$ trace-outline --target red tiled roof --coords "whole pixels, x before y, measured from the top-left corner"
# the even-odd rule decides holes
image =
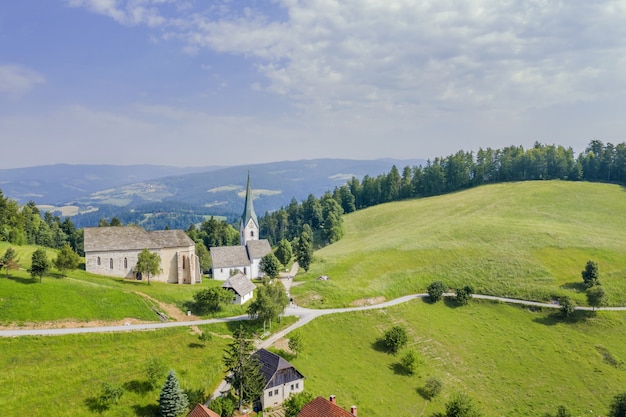
[[[351,413],[334,404],[328,400],[320,396],[319,396],[303,407],[297,417],[355,417]]]
[[[220,417],[220,415],[213,411],[209,409],[205,406],[201,404],[199,404],[186,416],[189,417]]]

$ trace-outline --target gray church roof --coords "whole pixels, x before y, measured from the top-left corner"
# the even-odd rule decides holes
[[[159,243],[152,239],[148,233],[143,229],[137,226],[112,226],[108,227],[84,227],[84,251],[89,252],[125,250],[160,249]]]
[[[273,251],[267,239],[261,239],[259,240],[249,240],[246,244],[250,260],[259,259]]]
[[[251,189],[250,178],[249,172],[248,174],[247,187],[244,207],[244,211],[241,218],[242,226],[246,227],[250,220],[252,219],[257,228],[259,228],[258,220],[254,210],[253,203],[253,197]]]
[[[250,262],[245,246],[224,246],[222,247],[210,247],[210,253],[213,263],[213,268],[220,268],[250,266]]]
[[[124,250],[131,250],[154,249],[184,247],[194,246],[196,244],[181,230],[172,230],[152,231],[148,232],[137,226],[112,226],[108,227],[84,227],[84,248],[85,252],[94,252]]]
[[[283,358],[271,352],[264,349],[261,349],[253,354],[259,361],[261,364],[261,372],[263,375],[266,382],[265,390],[266,389],[305,378],[296,368]]]
[[[228,278],[222,285],[222,288],[232,289],[240,296],[246,295],[253,291],[256,287],[243,273],[238,273]]]
[[[196,245],[191,238],[182,230],[159,230],[157,231],[152,231],[148,232],[151,238],[156,241],[164,248],[183,247],[188,247]]]

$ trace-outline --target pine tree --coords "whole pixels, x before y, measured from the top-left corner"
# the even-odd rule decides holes
[[[180,388],[178,379],[175,374],[174,370],[170,370],[167,378],[160,393],[159,402],[159,411],[161,417],[178,417],[185,413],[187,410],[189,403],[187,396],[181,388]]]
[[[256,357],[251,355],[254,348],[252,341],[247,339],[242,326],[234,332],[234,339],[229,345],[224,354],[223,361],[225,366],[230,373],[225,380],[232,385],[239,393],[239,408],[241,411],[243,403],[255,400],[262,394],[265,383],[264,378],[260,371],[261,366]]]

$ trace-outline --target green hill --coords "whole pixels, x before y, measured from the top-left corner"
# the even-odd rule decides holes
[[[496,184],[447,195],[380,205],[345,216],[343,240],[316,252],[316,261],[302,278],[307,284],[293,288],[293,294],[301,305],[322,306],[341,306],[366,302],[370,299],[382,296],[389,299],[402,295],[421,292],[434,280],[441,280],[453,288],[471,283],[479,293],[546,301],[565,294],[572,296],[580,304],[586,303],[580,273],[589,259],[595,260],[599,265],[602,283],[608,291],[611,305],[626,305],[626,203],[626,190],[618,185],[576,182],[546,181]],[[314,280],[320,275],[328,275],[331,279],[327,281]]]

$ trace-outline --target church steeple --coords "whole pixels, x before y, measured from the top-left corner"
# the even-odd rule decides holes
[[[253,198],[250,180],[250,174],[248,171],[247,185],[244,209],[241,219],[240,227],[241,239],[241,245],[245,245],[248,240],[258,240],[259,224],[253,205]]]

